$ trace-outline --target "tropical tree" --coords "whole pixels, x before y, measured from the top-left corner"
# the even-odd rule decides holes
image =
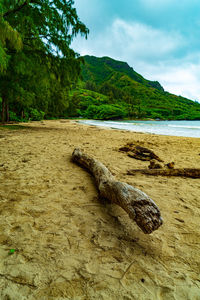
[[[1,0],[0,13],[0,95],[2,99],[2,121],[8,120],[9,110],[9,105],[18,112],[22,113],[32,107],[45,110],[48,114],[52,108],[58,115],[67,104],[67,92],[73,83],[77,81],[80,73],[80,65],[81,59],[77,53],[70,49],[70,45],[74,37],[79,33],[87,38],[88,30],[86,26],[80,21],[75,8],[73,6],[75,1],[59,0]]]

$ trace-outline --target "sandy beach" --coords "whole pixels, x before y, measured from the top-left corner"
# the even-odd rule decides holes
[[[53,300],[110,300],[114,299],[133,300],[200,300],[200,179],[173,177],[150,176],[139,174],[132,176],[126,175],[127,170],[146,168],[150,163],[128,157],[125,153],[119,152],[119,148],[131,141],[152,150],[167,163],[174,161],[177,168],[200,168],[200,139],[196,138],[161,136],[153,134],[136,133],[121,130],[107,129],[79,124],[74,121],[64,120],[33,122],[22,125],[27,128],[20,130],[0,129],[0,300]],[[148,194],[160,208],[164,223],[159,229],[149,235],[144,234],[120,207],[101,200],[96,189],[92,176],[71,161],[71,155],[75,147],[79,147],[106,165],[118,180],[128,183]],[[15,249],[14,254],[9,254],[10,249]]]

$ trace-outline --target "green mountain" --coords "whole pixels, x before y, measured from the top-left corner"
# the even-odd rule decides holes
[[[85,64],[82,68],[82,74],[84,81],[93,80],[96,84],[100,84],[107,80],[110,78],[112,73],[115,72],[124,73],[122,74],[126,75],[135,81],[140,83],[146,86],[147,87],[152,87],[156,88],[161,91],[164,91],[163,87],[162,87],[158,81],[151,81],[147,80],[141,76],[141,75],[136,72],[125,62],[117,61],[113,59],[108,57],[104,57],[100,58],[92,56],[86,55],[85,57],[84,55]]]
[[[183,97],[174,95],[165,91],[158,81],[151,81],[146,79],[141,75],[136,72],[125,62],[118,61],[108,57],[99,58],[87,55],[83,57],[85,62],[82,66],[82,78],[78,85],[71,93],[70,102],[68,109],[68,114],[72,116],[82,116],[87,118],[100,119],[113,119],[128,118],[133,119],[138,118],[169,119],[186,119],[195,120],[200,119],[200,104]]]

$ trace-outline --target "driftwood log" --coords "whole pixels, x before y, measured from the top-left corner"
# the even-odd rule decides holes
[[[153,151],[147,148],[143,147],[139,146],[141,145],[136,145],[133,143],[128,143],[126,146],[119,148],[119,151],[127,153],[127,154],[129,157],[144,161],[149,161],[153,159],[154,159],[160,162],[163,162],[163,160],[158,157]]]
[[[162,176],[176,176],[185,177],[196,178],[200,178],[200,169],[190,168],[179,168],[175,169],[135,169],[129,170],[127,171],[127,175],[134,175],[137,173],[139,173],[147,175]]]
[[[82,152],[80,149],[76,148],[72,155],[72,161],[86,168],[94,177],[99,191],[101,196],[105,198],[118,205],[126,211],[131,219],[133,219],[142,230],[145,233],[149,234],[160,227],[162,224],[162,218],[159,209],[151,198],[143,192],[126,183],[121,182],[116,180],[109,170],[99,161]]]

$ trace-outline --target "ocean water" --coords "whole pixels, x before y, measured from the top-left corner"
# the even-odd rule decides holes
[[[120,121],[114,121],[110,120],[106,121],[94,120],[81,120],[78,122],[90,125],[100,126],[118,129],[138,132],[142,132],[162,135],[177,136],[191,137],[200,138],[200,121],[190,121],[186,120],[176,121],[136,121],[132,120]]]

